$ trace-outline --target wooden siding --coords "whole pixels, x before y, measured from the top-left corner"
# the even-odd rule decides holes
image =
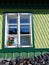
[[[47,11],[48,14],[44,13],[46,14],[42,13],[44,14],[40,13],[41,12],[43,12],[41,9],[40,12],[39,9],[37,12],[36,10],[34,14],[33,13],[33,18],[34,30],[34,44],[35,48],[49,48],[49,12]],[[3,23],[2,25],[3,21],[3,15],[1,13],[0,18],[0,49],[2,49],[2,31]],[[32,11],[34,12],[34,10]],[[38,12],[39,11],[39,13],[39,15]]]
[[[37,49],[38,48],[39,49],[39,48],[42,49],[42,48],[46,48],[46,49],[49,48],[49,10],[42,10],[41,9],[39,10],[37,9],[37,10],[31,10],[33,12],[32,17],[33,17],[33,24],[34,24],[34,46]],[[23,57],[33,57],[35,55],[37,56],[38,54],[41,54],[42,52],[31,52],[30,53],[28,52],[27,54],[26,52],[18,53],[18,52],[13,52],[13,53],[0,53],[0,59],[1,57],[4,57],[4,58],[9,58],[9,57],[12,57],[14,58],[20,55],[20,56],[23,56]],[[2,27],[3,27],[3,24],[2,23],[3,23],[3,15],[2,12],[7,11],[8,12],[8,10],[5,9],[5,10],[3,9],[3,10],[0,10],[1,12],[0,12],[1,14],[0,14],[0,49],[2,49]],[[10,10],[10,12],[12,11]],[[44,51],[43,53],[45,53]],[[14,9],[13,10],[14,11]],[[16,12],[16,10],[15,11]],[[27,11],[25,10],[25,11]],[[18,10],[17,10],[18,11]],[[39,50],[40,51],[40,50]]]
[[[49,14],[34,14],[33,16],[34,28],[34,42],[35,48],[49,48]]]

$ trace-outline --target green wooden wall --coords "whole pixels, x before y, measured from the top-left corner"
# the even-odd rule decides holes
[[[33,14],[33,18],[34,26],[34,40],[35,48],[49,48],[49,13],[47,14]]]
[[[32,11],[32,20],[33,18],[32,22],[33,20],[33,25],[32,25],[34,28],[34,47],[37,48],[49,48],[49,8],[48,10],[44,9],[46,10],[42,9],[43,10],[39,9],[41,10],[35,9],[30,11]],[[3,13],[4,15],[3,11],[4,13],[4,8],[3,10],[0,10],[1,11],[0,18],[0,49],[2,49],[2,43],[3,45],[2,40],[2,33],[3,23],[4,19],[3,21]],[[17,9],[13,10],[13,11],[17,11]],[[5,12],[8,11],[8,10],[6,10],[5,8]],[[9,10],[9,11],[11,12],[11,10]],[[27,11],[25,10],[24,10],[25,12]],[[19,11],[19,10],[18,9],[18,11]],[[23,10],[22,9],[22,11],[23,11]],[[4,33],[4,32],[3,31],[3,33]]]
[[[32,10],[28,9],[27,10],[25,9],[26,10],[20,9],[22,10],[18,9],[13,9],[12,12],[19,12],[17,11],[24,12],[32,12],[32,18],[34,30],[34,45],[33,49],[42,49],[45,48],[43,49],[48,49],[49,51],[49,9],[30,9]],[[30,52],[26,53],[25,52],[19,53],[17,52],[13,53],[15,52],[11,53],[3,53],[5,54],[1,53],[0,52],[0,57],[10,58],[9,57],[9,56],[14,57],[21,55],[22,56],[29,57],[30,56],[31,57],[35,55],[33,54],[38,55],[36,54],[41,54],[40,50],[38,51],[40,52],[34,52],[36,53],[32,52],[28,53]],[[5,32],[2,32],[3,24],[3,20],[4,22],[3,16],[4,12],[11,12],[11,9],[0,9],[0,50],[2,50],[2,48],[3,42],[2,44],[3,39],[1,38],[3,38],[2,33],[3,33]]]

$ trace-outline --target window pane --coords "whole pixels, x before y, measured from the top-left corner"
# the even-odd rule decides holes
[[[31,36],[21,36],[20,38],[20,42],[22,46],[30,45],[31,42],[29,41],[31,40],[30,37]]]
[[[29,19],[22,19],[21,18],[20,23],[29,23]]]
[[[24,16],[23,14],[21,17],[20,15],[20,23],[29,23],[29,16],[27,15]]]
[[[17,46],[17,35],[15,38],[14,36],[12,37],[13,36],[8,36],[7,46]]]
[[[28,25],[29,26],[23,25],[21,25],[20,28],[20,33],[23,34],[29,34],[30,32],[30,26]]]
[[[9,19],[8,23],[11,24],[16,24],[17,23],[17,19]]]
[[[17,28],[9,28],[9,34],[17,34]]]

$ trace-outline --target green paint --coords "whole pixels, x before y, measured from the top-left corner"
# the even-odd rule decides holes
[[[4,58],[4,54],[2,53],[0,53],[0,58]]]
[[[6,48],[6,49],[4,49],[4,32],[5,32],[4,26],[5,26],[4,17],[3,17],[3,14],[4,12],[11,12],[11,9],[0,9],[0,15],[1,15],[0,20],[2,16],[2,20],[1,20],[0,24],[2,24],[3,27],[2,28],[0,28],[0,31],[3,31],[1,32],[2,36],[1,38],[2,40],[1,40],[1,45],[0,45],[0,48],[3,48],[3,49],[0,50],[0,52],[7,52],[8,53],[8,52],[11,53],[11,52],[20,52],[21,53],[21,52],[34,52],[34,51],[49,51],[49,40],[48,40],[49,37],[48,36],[49,34],[48,34],[49,32],[48,32],[48,26],[49,26],[49,9],[21,9],[21,10],[20,9],[13,9],[12,12],[32,12],[34,14],[32,16],[33,19],[31,20],[34,21],[32,22],[32,35],[33,35],[33,41],[32,42],[33,42],[33,47],[32,48],[17,48],[15,49],[15,48],[10,48],[8,49]],[[3,30],[2,29],[3,28]],[[24,56],[24,55],[22,54]],[[3,21],[2,20],[3,20]],[[3,33],[2,32],[3,32]],[[15,55],[15,54],[14,54]]]

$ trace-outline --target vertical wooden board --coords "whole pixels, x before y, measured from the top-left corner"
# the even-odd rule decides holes
[[[0,58],[4,58],[4,53],[0,53]]]
[[[23,58],[27,57],[27,53],[26,52],[22,52],[22,57],[25,57]]]
[[[0,49],[2,49],[2,25],[3,19],[3,15],[0,15]]]
[[[7,53],[4,53],[4,58],[7,59]]]
[[[33,58],[34,56],[34,52],[30,52],[29,55],[30,58]]]
[[[42,52],[35,52],[35,53],[36,58],[39,54],[40,57],[41,53]]]
[[[7,58],[12,58],[12,53],[7,53]]]
[[[14,58],[18,57],[19,55],[19,53],[17,52],[15,53],[14,54]]]

